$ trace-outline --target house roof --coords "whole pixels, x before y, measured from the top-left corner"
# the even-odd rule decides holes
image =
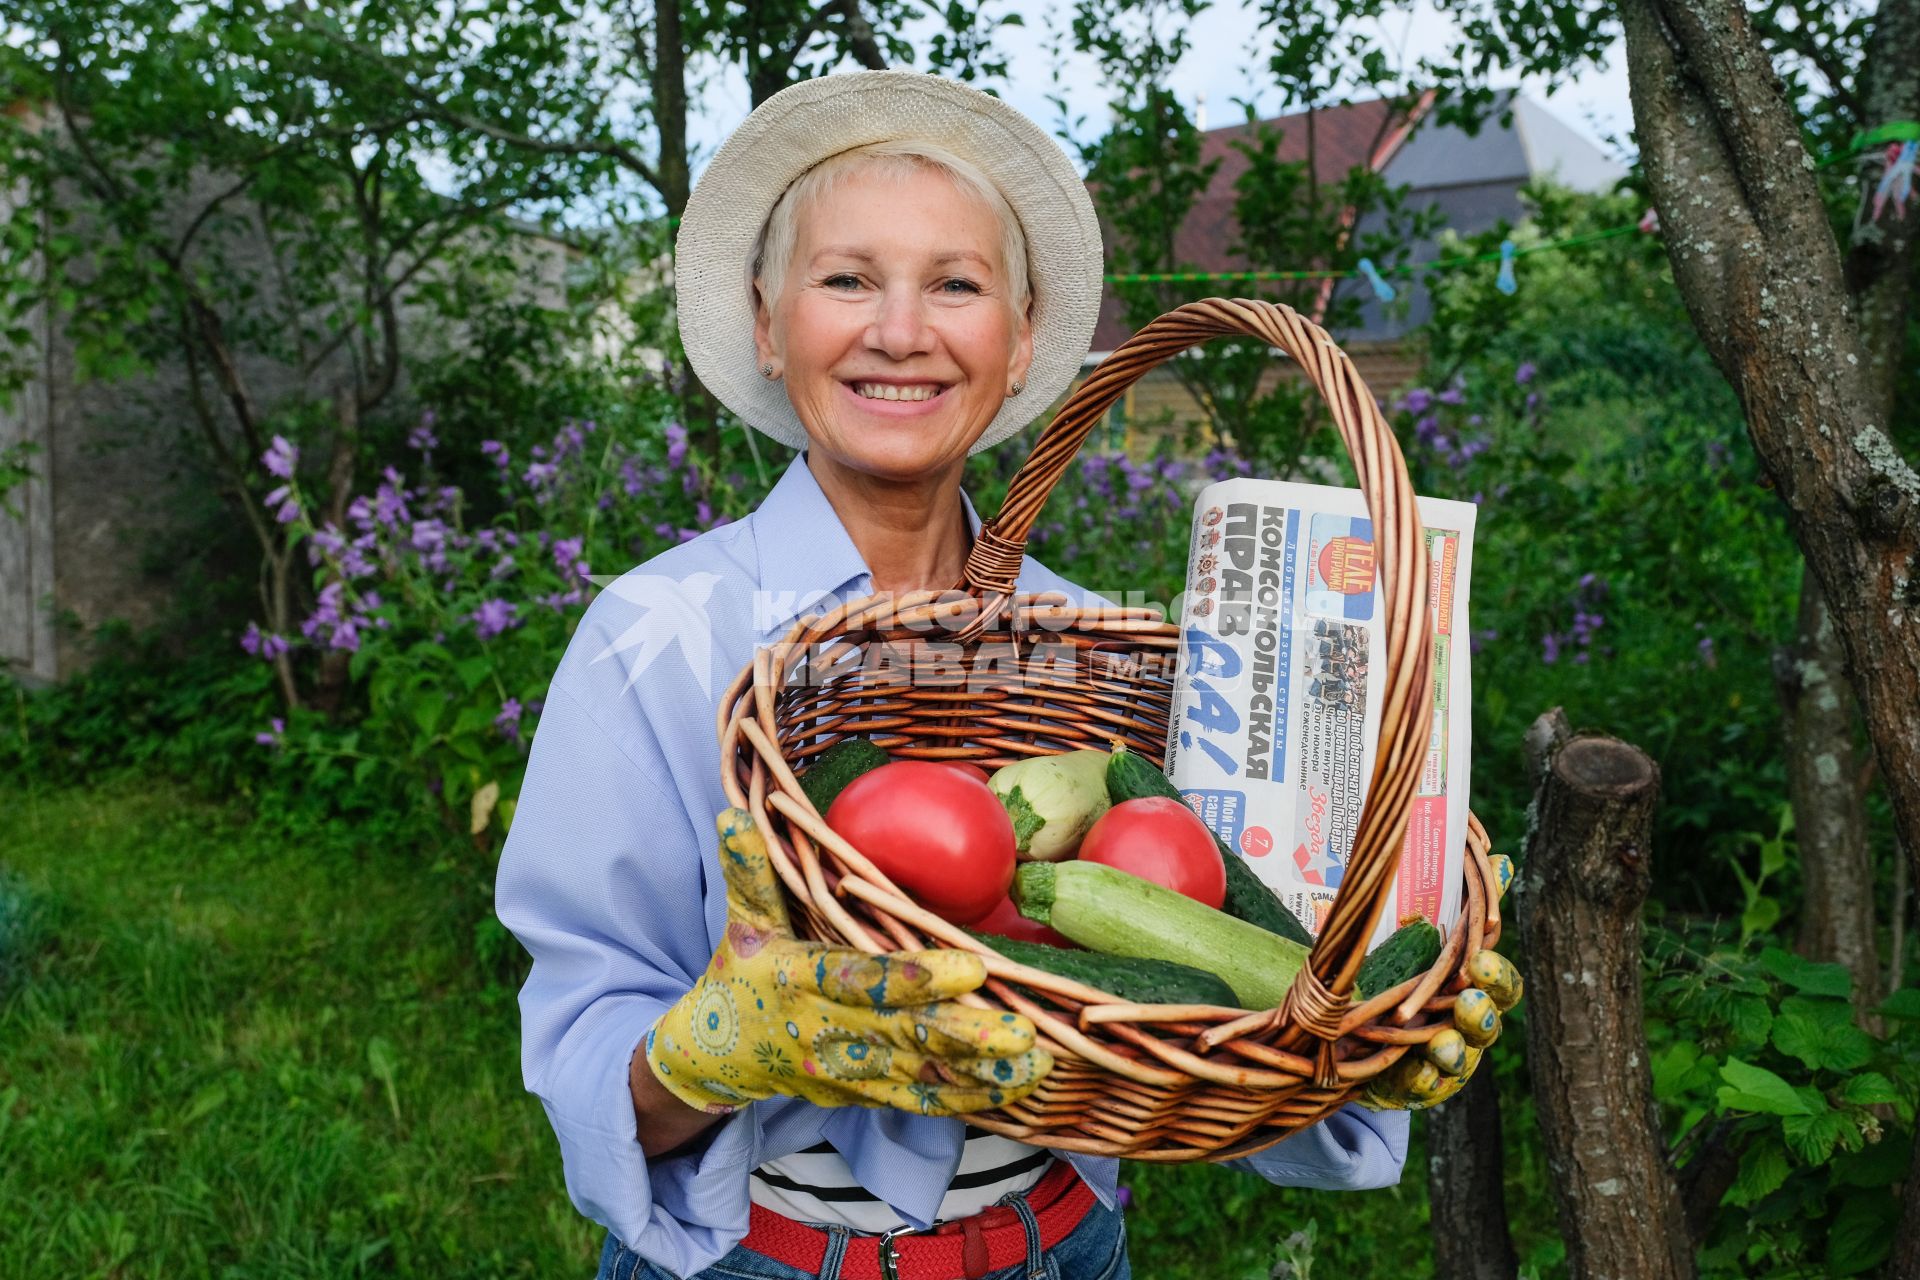
[[[1389,101],[1376,99],[1311,112],[1316,177],[1336,183],[1357,165],[1381,172],[1390,186],[1410,186],[1410,206],[1439,206],[1451,229],[1469,234],[1522,216],[1517,189],[1534,177],[1551,175],[1576,190],[1598,191],[1610,188],[1626,171],[1584,137],[1523,96],[1505,90],[1495,101],[1493,113],[1477,135],[1431,119],[1432,97],[1425,98],[1410,111],[1393,112]],[[1205,131],[1201,138],[1201,161],[1220,158],[1220,167],[1175,236],[1175,256],[1188,270],[1246,271],[1250,263],[1229,248],[1235,238],[1235,184],[1250,164],[1235,144],[1251,142],[1256,127],[1245,123]],[[1394,338],[1425,317],[1423,296],[1406,315],[1392,316],[1369,302],[1359,330],[1347,337]],[[1309,113],[1301,112],[1260,123],[1260,127],[1283,132],[1277,154],[1285,162],[1307,158]],[[1130,334],[1117,299],[1106,296],[1091,347],[1096,356],[1117,347]],[[1414,260],[1437,257],[1437,244],[1427,241],[1414,247]],[[1512,123],[1502,126],[1498,114],[1511,105]],[[1376,220],[1371,214],[1360,221],[1363,232]]]

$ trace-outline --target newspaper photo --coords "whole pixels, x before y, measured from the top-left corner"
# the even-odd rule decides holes
[[[1316,934],[1342,881],[1375,758],[1380,719],[1371,682],[1384,669],[1385,649],[1372,525],[1360,490],[1238,478],[1207,486],[1196,499],[1166,770],[1193,809]],[[1434,720],[1425,766],[1414,797],[1399,871],[1370,945],[1384,941],[1402,920],[1421,914],[1445,930],[1460,911],[1468,808],[1471,714],[1467,615],[1476,506],[1421,497],[1434,634]]]

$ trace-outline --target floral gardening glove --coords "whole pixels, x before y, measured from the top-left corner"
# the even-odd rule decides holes
[[[1371,1082],[1358,1101],[1373,1110],[1422,1110],[1438,1105],[1462,1089],[1478,1065],[1484,1049],[1497,1039],[1502,1027],[1501,1014],[1520,999],[1524,984],[1516,967],[1492,950],[1480,950],[1469,959],[1467,969],[1472,985],[1460,994],[1454,1008],[1454,1026],[1438,1032],[1419,1054],[1409,1053]],[[1502,898],[1514,877],[1512,861],[1502,854],[1491,858]]]
[[[1033,1090],[1053,1063],[1049,1054],[1035,1046],[1035,1028],[1023,1016],[962,1006],[952,999],[979,987],[987,974],[979,956],[952,948],[875,955],[798,940],[792,933],[782,889],[761,835],[746,812],[734,807],[719,815],[720,858],[728,890],[728,923],[723,941],[702,978],[651,1029],[644,1045],[649,1064],[665,1089],[694,1108],[723,1115],[752,1100],[779,1094],[799,1097],[823,1106],[890,1106],[930,1116],[969,1113],[1015,1101]]]

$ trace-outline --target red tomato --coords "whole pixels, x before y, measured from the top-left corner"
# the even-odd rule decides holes
[[[970,762],[956,761],[941,761],[948,767],[958,769],[968,776],[976,779],[984,783],[989,780],[989,775],[982,767]]]
[[[1225,896],[1225,873],[1221,854],[1208,827],[1185,804],[1167,797],[1145,797],[1118,803],[1096,821],[1084,838],[1077,857],[1082,861],[1101,863],[1157,883],[1219,910]]]
[[[1059,947],[1077,949],[1076,944],[1048,926],[1022,916],[1010,898],[1003,898],[988,915],[974,926],[978,932],[1020,941],[1037,942]]]
[[[1016,841],[1010,817],[987,783],[963,769],[939,762],[906,760],[886,764],[861,775],[845,787],[829,807],[825,820],[918,903],[955,924],[973,924],[986,916],[1007,896],[1015,866]]]

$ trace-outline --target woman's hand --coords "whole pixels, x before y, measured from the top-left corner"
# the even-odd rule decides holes
[[[1026,1017],[953,1004],[953,998],[978,988],[987,974],[979,956],[955,948],[874,955],[802,941],[792,935],[786,905],[762,838],[743,809],[728,809],[718,818],[729,915],[725,938],[699,982],[660,1018],[643,1045],[647,1060],[662,1086],[686,1104],[709,1113],[726,1113],[749,1101],[782,1093],[824,1105],[890,1106],[922,1114],[945,1115],[986,1110],[1022,1098],[1036,1086],[1052,1064]]]
[[[1373,1110],[1421,1110],[1440,1104],[1463,1088],[1479,1064],[1484,1049],[1497,1039],[1502,1028],[1501,1014],[1520,999],[1524,984],[1516,967],[1492,950],[1481,950],[1468,960],[1468,975],[1473,985],[1461,993],[1454,1007],[1454,1027],[1437,1032],[1420,1054],[1409,1053],[1373,1080],[1358,1101]],[[1492,858],[1501,897],[1513,879],[1512,861],[1501,854]]]

